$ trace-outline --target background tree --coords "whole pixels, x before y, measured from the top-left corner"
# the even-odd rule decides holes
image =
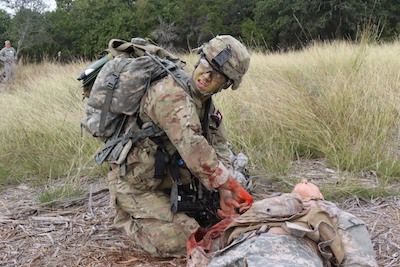
[[[4,10],[0,10],[0,41],[8,39],[8,36],[6,35],[7,31],[8,28],[9,30],[11,23],[11,18],[10,14],[9,14]]]
[[[44,2],[43,0],[0,0],[0,3],[2,3],[7,7],[16,13],[17,12],[22,9],[28,9],[41,13],[45,11],[48,7]]]
[[[274,49],[281,48],[297,48],[307,44],[310,40],[344,39],[343,38],[351,39],[355,38],[360,25],[367,23],[373,24],[379,21],[379,13],[384,7],[384,1],[376,0],[327,0],[323,1],[319,0],[300,1],[296,0],[264,0],[257,3],[254,10],[255,16],[255,27],[261,29],[267,44]]]
[[[392,40],[399,37],[400,29],[400,0],[268,0],[148,0],[56,0],[57,9],[51,12],[47,10],[42,0],[0,0],[4,5],[13,10],[13,16],[7,16],[4,12],[0,14],[0,20],[5,20],[0,27],[0,34],[14,43],[21,41],[20,52],[30,57],[38,58],[42,54],[56,55],[59,50],[68,58],[94,58],[107,47],[108,41],[113,38],[119,38],[129,40],[133,37],[151,38],[157,43],[170,49],[173,47],[180,52],[197,47],[218,34],[230,34],[240,39],[252,48],[260,50],[295,49],[304,47],[311,41],[341,39],[355,40],[362,29],[369,27],[374,29],[378,40]]]
[[[175,23],[168,23],[159,18],[159,24],[158,28],[154,30],[151,34],[151,36],[157,44],[172,52],[179,52],[177,48],[176,47],[176,42],[179,38],[178,32],[178,28],[173,24]]]
[[[68,10],[73,4],[74,0],[55,0],[56,4],[57,10]]]
[[[376,6],[374,12],[375,16],[371,19],[375,19],[375,23],[380,25],[382,28],[381,36],[382,40],[391,40],[395,37],[399,37],[400,31],[400,0],[382,0],[380,1],[376,1]]]
[[[135,21],[132,3],[128,1],[118,0],[97,0],[95,3],[90,0],[82,0],[70,2],[66,1],[56,3],[64,7],[56,10],[54,15],[50,16],[52,26],[51,31],[57,38],[57,46],[53,48],[53,53],[59,50],[66,51],[70,58],[80,56],[86,58],[96,57],[102,51],[106,48],[109,40],[115,38],[130,39],[134,34],[135,28],[129,26]]]
[[[14,46],[18,55],[20,53],[24,50],[34,47],[39,47],[45,44],[51,43],[52,39],[48,31],[48,26],[46,18],[39,13],[35,11],[28,9],[20,9],[12,20],[9,35],[11,39],[16,41],[14,41]],[[34,51],[33,50],[34,54],[31,53],[31,57],[40,58],[44,52],[41,48],[40,50]]]
[[[24,50],[37,46],[52,42],[52,39],[48,32],[48,24],[46,23],[46,19],[43,13],[48,7],[42,0],[0,0],[2,2],[16,14],[12,18],[6,33],[8,37],[13,43],[17,56]],[[40,54],[44,53],[41,49]]]

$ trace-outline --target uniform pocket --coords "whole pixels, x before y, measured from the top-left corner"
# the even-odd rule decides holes
[[[157,150],[157,146],[154,142],[147,138],[135,146],[130,153],[127,158],[127,173],[124,178],[128,182],[136,189],[145,190],[151,190],[158,186],[163,180],[154,178],[155,159],[155,155]]]
[[[127,212],[135,219],[155,219],[168,222],[171,222],[173,218],[173,215],[170,209],[169,197],[158,191],[150,192],[137,192],[133,194],[117,194],[116,201],[118,207]]]

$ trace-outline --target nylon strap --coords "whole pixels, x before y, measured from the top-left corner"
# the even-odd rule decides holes
[[[170,200],[170,204],[171,212],[174,213],[174,214],[178,212],[178,207],[180,199],[179,193],[179,189],[178,189],[182,184],[180,179],[180,175],[178,163],[178,157],[180,157],[178,152],[176,152],[171,156],[171,161],[169,165],[170,174],[174,181],[171,189]]]
[[[211,142],[209,134],[209,114],[211,107],[212,103],[212,99],[210,96],[210,98],[206,100],[204,110],[203,118],[201,121],[203,135],[209,143]]]
[[[108,90],[106,94],[104,103],[102,109],[100,121],[99,129],[100,133],[105,131],[105,125],[107,114],[109,110],[111,103],[114,90],[119,78],[121,72],[125,66],[129,64],[129,61],[122,62],[125,64],[121,64],[121,60],[117,65],[116,69],[112,75],[108,78],[108,82],[107,86]]]
[[[178,68],[175,68],[176,72],[177,73],[174,73],[168,68],[157,58],[153,55],[147,51],[145,51],[146,55],[147,55],[151,58],[163,68],[167,73],[171,75],[174,80],[190,95],[190,90],[187,84],[187,83],[182,82],[181,77],[179,77],[183,74],[178,73]]]

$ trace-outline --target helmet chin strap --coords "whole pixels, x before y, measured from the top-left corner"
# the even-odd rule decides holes
[[[210,92],[211,95],[221,92],[224,88],[226,84],[227,83],[225,83],[221,85],[218,89],[211,93]]]

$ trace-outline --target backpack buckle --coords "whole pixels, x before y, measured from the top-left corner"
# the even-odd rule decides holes
[[[108,78],[107,87],[108,89],[113,90],[115,87],[118,81],[119,77],[120,76],[114,73]]]

